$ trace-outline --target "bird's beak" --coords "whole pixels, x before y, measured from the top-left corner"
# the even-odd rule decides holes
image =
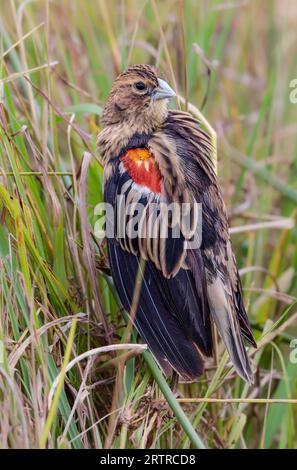
[[[170,86],[163,80],[159,78],[158,79],[158,86],[154,91],[152,95],[152,99],[155,100],[168,99],[174,96],[176,96],[176,94]]]

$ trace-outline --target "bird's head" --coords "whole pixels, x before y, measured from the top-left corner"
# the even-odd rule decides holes
[[[168,110],[168,99],[176,95],[171,87],[163,80],[158,78],[153,67],[146,65],[134,65],[129,68],[116,79],[112,87],[103,111],[102,122],[104,126],[108,126],[116,124],[128,124],[133,127],[135,131],[140,133],[149,132],[163,123],[167,116]]]

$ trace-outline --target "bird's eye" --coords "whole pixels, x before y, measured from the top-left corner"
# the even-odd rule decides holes
[[[139,91],[143,91],[147,89],[147,87],[145,83],[140,81],[138,83],[137,81],[134,85],[135,88]]]

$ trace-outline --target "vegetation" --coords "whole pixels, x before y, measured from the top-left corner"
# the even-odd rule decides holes
[[[296,420],[297,367],[291,341],[297,336],[297,287],[296,188],[297,154],[296,126],[297,106],[290,101],[290,83],[297,75],[295,26],[297,6],[293,0],[234,1],[180,0],[82,0],[40,1],[0,0],[0,389],[0,447],[103,448],[188,448],[192,447],[229,448],[297,448]],[[96,136],[100,129],[100,113],[111,84],[118,72],[134,62],[156,64],[184,99],[174,105],[200,110],[218,134],[218,172],[229,211],[233,243],[241,274],[249,316],[260,348],[250,351],[256,371],[254,386],[248,387],[232,370],[219,342],[215,361],[209,361],[205,374],[197,383],[179,385],[177,398],[172,392],[151,356],[128,328],[106,268],[105,245],[94,237],[95,207],[102,199],[103,171],[96,150]]]

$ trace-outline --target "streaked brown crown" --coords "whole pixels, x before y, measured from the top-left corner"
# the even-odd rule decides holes
[[[116,82],[119,81],[128,77],[129,79],[134,78],[141,78],[145,80],[149,80],[150,82],[156,86],[158,85],[157,77],[155,68],[150,65],[146,64],[137,64],[130,67],[124,72],[117,77]]]

